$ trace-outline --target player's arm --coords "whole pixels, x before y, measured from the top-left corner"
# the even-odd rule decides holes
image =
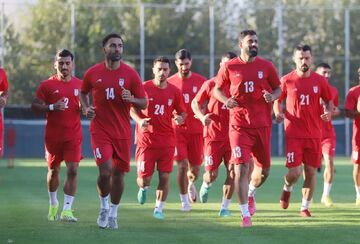
[[[141,112],[137,108],[131,107],[130,110],[130,115],[132,119],[136,122],[141,129],[145,129],[149,126],[151,118],[144,118],[141,116]]]
[[[332,117],[332,113],[333,107],[334,106],[332,101],[331,100],[327,102],[324,102],[324,112],[321,116],[322,120],[326,121],[326,122],[330,121]]]
[[[261,91],[263,92],[263,96],[266,102],[269,103],[270,103],[274,101],[280,97],[281,93],[281,89],[282,88],[278,87],[274,89],[271,93],[266,90]]]
[[[199,102],[197,101],[196,97],[192,100],[191,105],[191,107],[195,115],[195,117],[199,119],[202,123],[205,126],[209,125],[211,121],[212,121],[210,117],[212,113],[206,113]],[[205,101],[206,104],[209,101]]]
[[[123,87],[122,94],[122,99],[126,102],[130,103],[134,106],[139,109],[146,109],[147,107],[147,100],[144,96],[144,98],[137,98],[132,95],[130,91],[124,88]]]
[[[175,121],[176,125],[183,125],[185,122],[187,115],[187,113],[185,112],[183,112],[179,114],[175,113],[173,119]]]
[[[66,105],[63,98],[52,104],[47,104],[42,100],[36,97],[33,101],[31,105],[31,109],[36,112],[43,112],[58,111],[62,111],[66,109]]]
[[[80,97],[80,102],[82,109],[83,113],[87,118],[91,119],[95,118],[96,114],[95,111],[95,107],[91,106],[89,100],[89,93],[88,93],[81,91],[80,94],[79,99]]]
[[[0,96],[0,108],[3,108],[6,104],[8,96],[8,90],[4,91],[3,91]]]
[[[281,123],[284,119],[283,106],[282,102],[278,100],[275,100],[273,105],[274,117],[275,115],[275,120],[277,123]]]
[[[219,101],[224,104],[227,108],[231,109],[237,106],[238,106],[238,104],[236,100],[232,97],[228,98],[230,97],[225,96],[223,89],[216,84],[214,88],[214,97]]]

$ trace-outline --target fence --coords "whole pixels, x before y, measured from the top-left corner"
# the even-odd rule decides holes
[[[178,4],[169,4],[143,3],[139,2],[132,4],[110,3],[89,3],[79,4],[71,3],[62,4],[62,8],[54,6],[58,14],[62,11],[68,16],[69,22],[63,25],[67,28],[66,34],[70,48],[76,52],[81,48],[83,40],[79,40],[78,35],[89,24],[85,21],[81,22],[79,17],[85,14],[90,15],[101,12],[101,18],[106,19],[111,13],[118,12],[119,25],[126,31],[125,37],[134,38],[128,43],[130,52],[126,54],[126,59],[137,69],[144,80],[151,77],[151,65],[154,57],[161,54],[171,57],[180,47],[175,43],[171,43],[171,33],[164,33],[164,43],[157,43],[152,31],[146,28],[147,22],[153,21],[152,17],[156,15],[165,16],[174,21],[170,23],[159,21],[157,29],[165,29],[166,25],[176,23],[180,25],[184,18],[190,16],[191,20],[201,26],[201,32],[191,31],[183,33],[185,42],[195,42],[206,36],[208,42],[193,45],[193,66],[196,71],[211,78],[216,72],[220,55],[231,48],[236,51],[238,30],[252,27],[258,31],[260,42],[260,55],[272,60],[277,67],[280,76],[292,70],[291,51],[293,46],[299,42],[306,42],[312,45],[314,52],[314,62],[326,61],[330,63],[333,68],[334,73],[332,81],[338,89],[340,97],[340,104],[344,102],[347,91],[351,85],[351,81],[357,81],[357,75],[355,71],[359,65],[360,57],[358,53],[360,34],[358,19],[360,12],[360,6],[342,6],[339,1],[325,6],[295,6],[283,5],[246,7],[241,1],[234,1],[229,5],[223,7],[221,1],[201,1],[197,4],[186,4],[185,0]],[[36,1],[31,1],[29,5],[24,2],[3,1],[1,4],[0,29],[0,60],[3,66],[7,67],[7,61],[4,57],[12,57],[7,52],[4,36],[10,23],[19,28],[19,13],[26,13],[29,6],[37,8]],[[351,125],[349,120],[342,117],[337,122],[338,142],[340,154],[350,155]],[[273,137],[273,144],[277,155],[283,155],[283,134],[282,125],[274,126]],[[93,58],[86,59],[82,53],[77,53],[77,60],[78,74],[82,74],[85,68],[91,65],[88,61],[101,59],[101,48],[98,53],[88,55]],[[41,53],[43,50],[33,50],[39,53],[38,57],[45,57],[46,61],[50,64],[54,53]],[[154,45],[162,45],[164,51],[160,52]],[[129,19],[133,20],[130,24],[123,20]],[[227,35],[219,35],[219,30]],[[38,77],[39,81],[45,77]],[[227,46],[223,43],[232,43]],[[223,18],[225,11],[227,16]]]

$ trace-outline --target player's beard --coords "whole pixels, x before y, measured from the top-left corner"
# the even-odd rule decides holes
[[[120,61],[122,58],[122,57],[121,53],[111,53],[113,54],[109,54],[107,58],[111,61],[114,62]]]
[[[181,71],[180,73],[182,77],[188,77],[190,72],[189,68],[188,70]]]
[[[256,57],[258,53],[258,48],[256,47],[249,47],[248,54],[250,57]]]
[[[305,73],[309,70],[309,66],[308,66],[305,64],[301,66],[300,69],[303,73]]]

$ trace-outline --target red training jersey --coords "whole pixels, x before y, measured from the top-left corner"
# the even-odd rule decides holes
[[[46,112],[46,119],[45,138],[49,140],[66,141],[82,138],[81,124],[80,119],[80,102],[79,97],[82,81],[76,77],[72,77],[70,81],[63,81],[59,79],[56,74],[47,80],[41,82],[37,90],[36,97],[46,103],[47,105],[56,103],[58,100],[63,99],[65,106],[65,110],[61,111],[50,111]]]
[[[4,69],[0,68],[0,92],[6,92],[8,89],[8,82],[6,73]],[[0,125],[2,129],[2,120],[1,109],[0,111],[0,121],[1,125]]]
[[[326,122],[327,121],[323,121],[322,126],[322,138],[330,138],[335,136],[335,131],[332,121]],[[329,84],[329,86],[331,94],[332,99],[331,99],[336,107],[340,106],[339,105],[339,102],[338,93],[337,89],[333,86]]]
[[[141,111],[142,118],[150,118],[150,125],[147,130],[143,130],[136,124],[136,135],[135,144],[142,147],[157,148],[175,146],[175,136],[172,124],[173,110],[180,114],[186,111],[186,109],[182,98],[181,91],[173,85],[168,83],[166,88],[163,89],[158,87],[154,84],[153,80],[150,80],[143,84],[148,100],[148,105],[147,109]]]
[[[248,128],[258,128],[272,126],[272,119],[271,115],[272,109],[272,103],[267,103],[263,97],[263,91],[266,90],[271,93],[272,91],[280,86],[280,81],[274,66],[270,61],[257,57],[253,62],[249,63],[244,62],[238,57],[229,61],[222,65],[215,79],[216,85],[224,90],[230,85],[230,94],[237,102],[239,106],[230,109],[230,125],[233,125]]]
[[[122,100],[122,89],[128,89],[135,98],[145,98],[145,94],[141,79],[136,71],[125,63],[121,62],[120,67],[114,71],[106,68],[104,61],[89,68],[85,74],[82,88],[82,92],[87,93],[91,91],[96,114],[95,118],[91,120],[90,127],[91,133],[96,133],[97,131],[101,131],[107,134],[110,138],[119,139],[131,139],[130,112],[131,104]]]
[[[182,92],[184,104],[185,104],[187,116],[185,124],[181,126],[178,126],[173,123],[174,128],[180,131],[187,129],[189,134],[200,134],[203,132],[203,128],[202,124],[199,120],[194,117],[194,113],[191,107],[191,103],[196,94],[200,89],[202,85],[206,80],[206,78],[194,72],[191,72],[191,76],[186,78],[181,78],[178,73],[175,74],[168,78],[168,82],[174,85]]]
[[[285,133],[287,138],[321,138],[322,118],[319,116],[324,113],[322,106],[319,106],[320,97],[324,102],[329,102],[331,99],[331,93],[327,81],[323,76],[311,71],[310,76],[304,78],[297,75],[296,71],[293,71],[281,78],[281,85],[282,93],[279,99],[280,102],[286,98],[285,125]]]
[[[346,97],[345,106],[345,110],[357,111],[357,103],[360,96],[360,85],[357,85],[357,86],[350,88],[350,89]],[[353,126],[353,130],[352,143],[353,147],[356,146],[360,146],[360,116],[355,116],[354,119]]]
[[[201,106],[207,102],[206,113],[211,113],[210,117],[212,121],[208,126],[204,126],[204,138],[208,138],[214,141],[229,141],[229,111],[225,105],[217,100],[217,99],[213,97],[213,88],[215,87],[215,83],[214,78],[204,82],[200,90],[195,97],[195,101],[197,101]],[[229,90],[224,88],[224,92],[226,96],[230,96]]]

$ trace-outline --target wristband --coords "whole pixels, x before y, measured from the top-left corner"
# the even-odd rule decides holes
[[[49,106],[49,110],[52,111],[54,110],[54,104],[50,104]]]

